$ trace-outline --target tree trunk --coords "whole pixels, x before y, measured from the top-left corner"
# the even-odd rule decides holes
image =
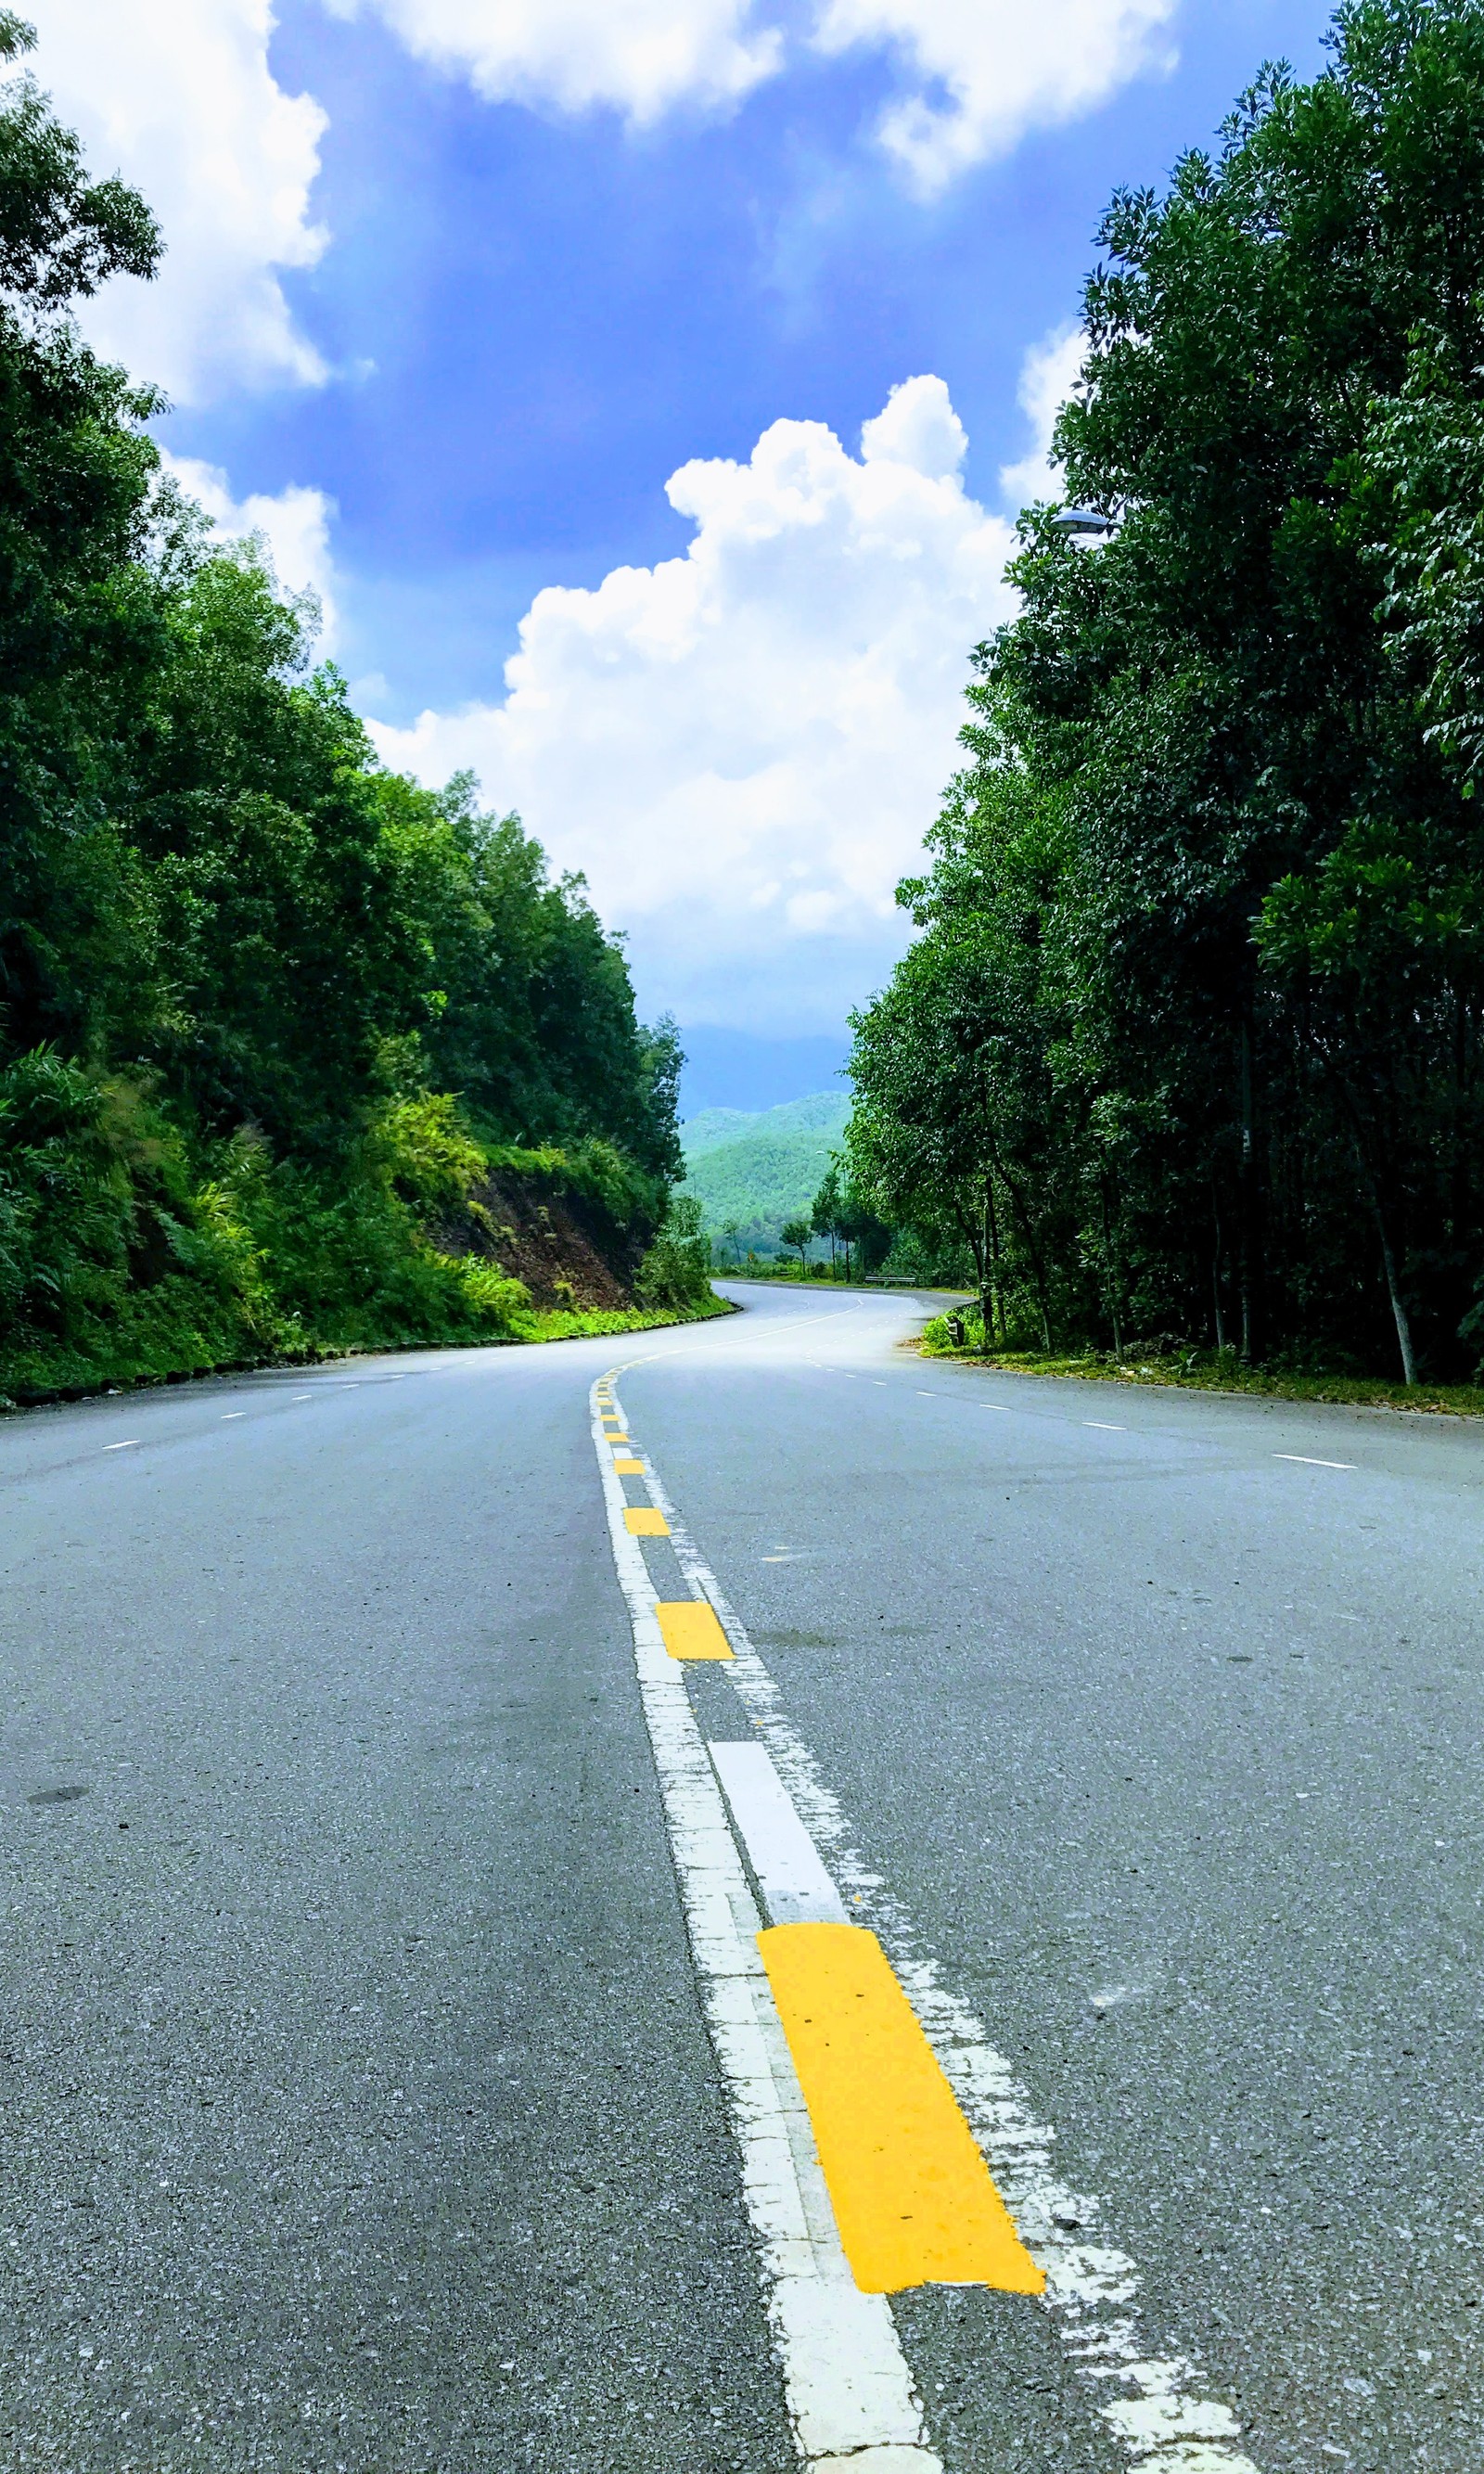
[[[986,1179],[985,1192],[986,1225],[990,1250],[992,1301],[995,1319],[995,1337],[997,1344],[1006,1337],[1001,1253],[993,1187],[993,1172]]]
[[[991,1270],[991,1177],[985,1176],[982,1200],[979,1247],[977,1252],[981,1318],[985,1354],[995,1343],[995,1306]]]
[[[1374,1205],[1384,1268],[1402,1365],[1404,1385],[1411,1388],[1416,1382],[1416,1370],[1408,1311],[1399,1287],[1393,1249],[1384,1213],[1377,1194]]]
[[[1042,1328],[1044,1350],[1049,1357],[1054,1351],[1050,1327],[1044,1269],[1031,1215],[1021,1195],[1012,1181],[1007,1176],[1007,1187],[1021,1223],[1031,1261],[1038,1312]]]
[[[1227,1343],[1222,1290],[1222,1278],[1224,1245],[1219,1203],[1213,1179],[1212,1192],[1212,1203],[1215,1233],[1215,1244],[1212,1261],[1212,1277],[1216,1347],[1219,1355],[1226,1352]]]
[[[1366,1138],[1363,1115],[1348,1079],[1330,1066],[1332,1080],[1350,1123],[1358,1165],[1376,1227],[1389,1297],[1402,1366],[1404,1386],[1413,1387],[1417,1378],[1409,1315],[1399,1278],[1387,1213],[1383,1203],[1380,1183]]]
[[[1253,1046],[1250,1017],[1244,1009],[1241,1026],[1241,1141],[1239,1170],[1239,1265],[1242,1362],[1253,1363],[1255,1335],[1255,1252],[1254,1220],[1255,1154],[1253,1094]]]
[[[1115,1359],[1122,1361],[1123,1353],[1119,1301],[1120,1280],[1112,1241],[1106,1176],[1100,1174],[1099,1186],[1106,1272]]]
[[[973,1257],[986,1352],[990,1343],[990,1324],[985,1318],[987,1299],[987,1270],[983,1215],[978,1224],[955,1201],[952,1207],[960,1231]]]

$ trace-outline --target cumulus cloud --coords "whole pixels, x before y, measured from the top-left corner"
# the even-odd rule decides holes
[[[199,459],[179,457],[162,450],[161,465],[186,494],[202,505],[223,539],[233,540],[255,534],[262,538],[280,585],[288,593],[312,592],[320,605],[322,619],[317,649],[323,657],[334,651],[337,622],[334,590],[335,579],[329,534],[335,503],[320,489],[291,484],[279,494],[252,494],[240,500],[233,498],[227,473]]]
[[[863,48],[888,52],[901,63],[904,90],[882,117],[878,135],[912,186],[933,195],[963,168],[1010,148],[1029,128],[1067,120],[1093,107],[1159,55],[1156,37],[1174,15],[1180,0],[813,0],[782,10],[771,0],[329,0],[345,15],[372,7],[415,55],[465,75],[486,95],[577,109],[607,104],[642,123],[681,102],[709,108],[732,103],[786,64],[788,45],[780,12],[798,30],[804,45],[831,55]]]
[[[372,729],[385,761],[433,782],[472,765],[492,806],[517,808],[559,866],[584,869],[602,916],[628,932],[645,999],[692,1017],[791,1032],[830,1025],[884,977],[905,941],[893,886],[914,861],[957,755],[969,650],[1010,610],[1003,574],[1011,534],[965,493],[960,473],[965,435],[939,377],[910,378],[864,427],[856,456],[822,424],[781,419],[762,435],[748,461],[696,460],[669,481],[670,503],[696,527],[686,554],[651,568],[618,568],[595,590],[547,589],[522,623],[502,702]]]
[[[39,17],[40,43],[30,64],[64,120],[80,132],[95,174],[120,173],[142,190],[160,221],[168,250],[155,283],[118,279],[85,307],[82,323],[96,347],[191,403],[243,385],[317,382],[326,374],[312,347],[297,329],[279,279],[283,270],[313,264],[327,237],[308,218],[325,114],[310,97],[286,95],[276,84],[267,56],[274,12],[263,0],[48,0]]]
[[[1025,457],[1001,469],[1000,481],[1005,502],[1015,510],[1059,495],[1059,475],[1051,456],[1053,434],[1058,414],[1075,387],[1086,350],[1086,339],[1081,326],[1071,325],[1055,330],[1025,356],[1017,398],[1029,420],[1033,444]]]
[[[412,53],[444,68],[465,71],[478,90],[490,98],[549,103],[571,111],[609,104],[642,124],[681,101],[712,107],[732,102],[776,69],[783,56],[780,31],[754,23],[753,0],[377,0],[370,2]],[[355,15],[362,0],[329,0],[341,15]]]
[[[644,124],[677,107],[724,109],[777,73],[802,49],[888,51],[900,63],[902,89],[877,133],[910,182],[930,195],[963,168],[1011,145],[1026,130],[1089,109],[1152,60],[1179,0],[1047,0],[1032,11],[1011,0],[328,0],[345,16],[375,11],[414,56],[467,77],[483,95],[572,111],[606,105]],[[245,386],[316,383],[328,375],[312,344],[297,327],[282,287],[283,273],[314,264],[327,244],[309,205],[327,116],[312,97],[283,92],[271,67],[272,0],[47,0],[35,67],[101,172],[119,171],[142,188],[161,220],[169,251],[154,285],[120,279],[85,310],[85,326],[96,345],[189,404]]]
[[[1043,0],[1030,8],[1021,0],[821,0],[815,41],[828,53],[864,45],[896,49],[908,70],[909,91],[888,107],[880,124],[880,139],[920,193],[935,195],[958,173],[987,158],[1006,153],[1030,128],[1066,122],[1094,108],[1129,79],[1169,53],[1156,39],[1175,14],[1179,0]]]

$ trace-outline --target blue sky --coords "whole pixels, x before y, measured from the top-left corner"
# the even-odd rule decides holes
[[[1266,55],[1314,71],[1328,10],[1292,0],[1044,0],[1046,59],[1034,12],[984,0],[545,0],[547,35],[527,0],[197,0],[157,12],[126,59],[106,0],[54,0],[41,15],[40,73],[90,143],[158,198],[173,255],[153,301],[129,285],[97,311],[99,339],[171,385],[178,405],[160,433],[229,529],[253,520],[276,542],[284,577],[328,591],[330,642],[389,757],[433,775],[474,761],[494,805],[515,801],[560,862],[586,866],[601,910],[628,932],[643,1004],[709,1027],[706,1098],[747,1099],[747,1072],[724,1089],[726,1029],[804,1040],[810,1073],[902,941],[888,900],[954,761],[953,729],[968,646],[999,616],[1005,520],[1035,473],[1035,363],[1074,321],[1100,209],[1118,182],[1159,182],[1183,145],[1204,140]],[[653,81],[644,41],[672,29],[693,38],[693,60]],[[911,379],[922,380],[863,455],[862,430]],[[526,669],[512,712],[504,670],[526,618]],[[1108,58],[1080,80],[1059,60],[1103,44]],[[1070,369],[1066,341],[1042,363],[1040,395]]]

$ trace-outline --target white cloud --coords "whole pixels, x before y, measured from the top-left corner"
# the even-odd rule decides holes
[[[1175,14],[1180,0],[811,0],[808,8],[766,0],[329,0],[345,15],[373,7],[414,55],[468,76],[484,95],[576,110],[606,104],[644,123],[680,103],[712,107],[732,103],[786,64],[786,38],[779,13],[799,27],[806,44],[831,55],[864,47],[892,53],[903,65],[906,90],[883,116],[877,134],[914,188],[931,196],[961,170],[1014,144],[1029,128],[1063,122],[1092,108],[1162,54],[1156,38]]]
[[[118,171],[141,187],[161,220],[168,253],[155,284],[119,279],[84,310],[84,327],[98,347],[190,404],[246,386],[316,383],[328,375],[314,348],[295,325],[280,276],[315,263],[327,243],[309,209],[326,116],[312,97],[284,93],[271,68],[272,0],[47,0],[35,68],[100,172]],[[906,86],[877,133],[911,182],[930,195],[964,167],[1010,146],[1028,129],[1087,110],[1152,60],[1179,0],[328,0],[347,16],[374,8],[413,55],[467,76],[482,94],[573,111],[606,104],[643,124],[678,106],[723,109],[782,69],[788,55],[780,12],[804,41],[832,54],[865,47],[897,55]]]
[[[1059,495],[1059,475],[1051,454],[1054,428],[1058,412],[1073,391],[1088,346],[1082,327],[1073,325],[1058,328],[1025,355],[1017,398],[1030,422],[1033,445],[1027,456],[1000,469],[1000,484],[1005,502],[1014,510]]]
[[[959,172],[985,158],[1006,153],[1030,128],[1063,123],[1094,108],[1139,71],[1169,54],[1156,39],[1175,15],[1179,0],[820,0],[815,42],[828,53],[862,46],[892,46],[904,57],[914,89],[888,108],[880,125],[880,139],[920,193],[935,195]]]
[[[326,116],[312,98],[288,96],[276,85],[267,57],[274,13],[266,0],[47,0],[31,65],[63,120],[81,132],[94,175],[118,172],[141,189],[161,223],[167,250],[154,283],[118,279],[85,308],[82,322],[93,344],[184,402],[199,401],[239,385],[317,382],[326,374],[312,347],[296,329],[279,279],[280,270],[313,264],[327,237],[309,222],[309,200]]]
[[[652,568],[619,568],[594,591],[554,588],[540,593],[523,623],[503,702],[446,715],[427,711],[408,730],[373,726],[384,760],[432,782],[473,765],[492,806],[517,808],[559,866],[584,869],[603,918],[628,932],[646,1005],[670,1004],[685,1017],[789,1031],[831,1025],[888,971],[906,933],[892,900],[956,764],[969,650],[1011,609],[1003,578],[1010,529],[965,495],[959,472],[965,437],[940,378],[912,377],[864,427],[858,459],[820,423],[781,420],[765,432],[747,462],[692,461],[669,481],[670,502],[697,527],[687,554]]]
[[[254,494],[239,501],[232,497],[227,473],[205,462],[162,451],[161,464],[185,492],[203,506],[223,539],[232,540],[255,534],[262,535],[278,580],[286,593],[312,592],[321,605],[322,620],[317,648],[322,657],[333,652],[336,633],[335,575],[328,533],[335,503],[320,489],[292,484],[277,495]]]
[[[489,98],[549,103],[571,111],[609,104],[643,124],[682,101],[713,107],[734,101],[776,69],[783,51],[779,30],[753,25],[753,0],[372,0],[373,6],[412,53],[441,67],[466,71],[478,90]],[[361,0],[329,0],[341,14],[355,15]]]

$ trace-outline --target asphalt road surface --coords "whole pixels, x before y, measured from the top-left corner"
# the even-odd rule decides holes
[[[562,1346],[399,1357],[225,1380],[12,1417],[1,1424],[0,2465],[9,2473],[784,2474],[787,2469],[1311,2474],[1476,2474],[1484,2459],[1482,1430],[1466,1422],[990,1375],[912,1356],[922,1300],[737,1287],[746,1312],[713,1325]],[[947,2175],[975,2173],[1043,2295],[989,2269],[864,2296],[853,2210],[894,2209],[889,2122],[864,2165],[845,2151],[916,2035],[976,2134]],[[756,1953],[877,1952],[888,2022],[831,2147],[832,1982],[809,1977],[794,2003]],[[719,1610],[717,1660],[669,1659],[650,1601]],[[750,1820],[728,1747],[774,1799]]]

